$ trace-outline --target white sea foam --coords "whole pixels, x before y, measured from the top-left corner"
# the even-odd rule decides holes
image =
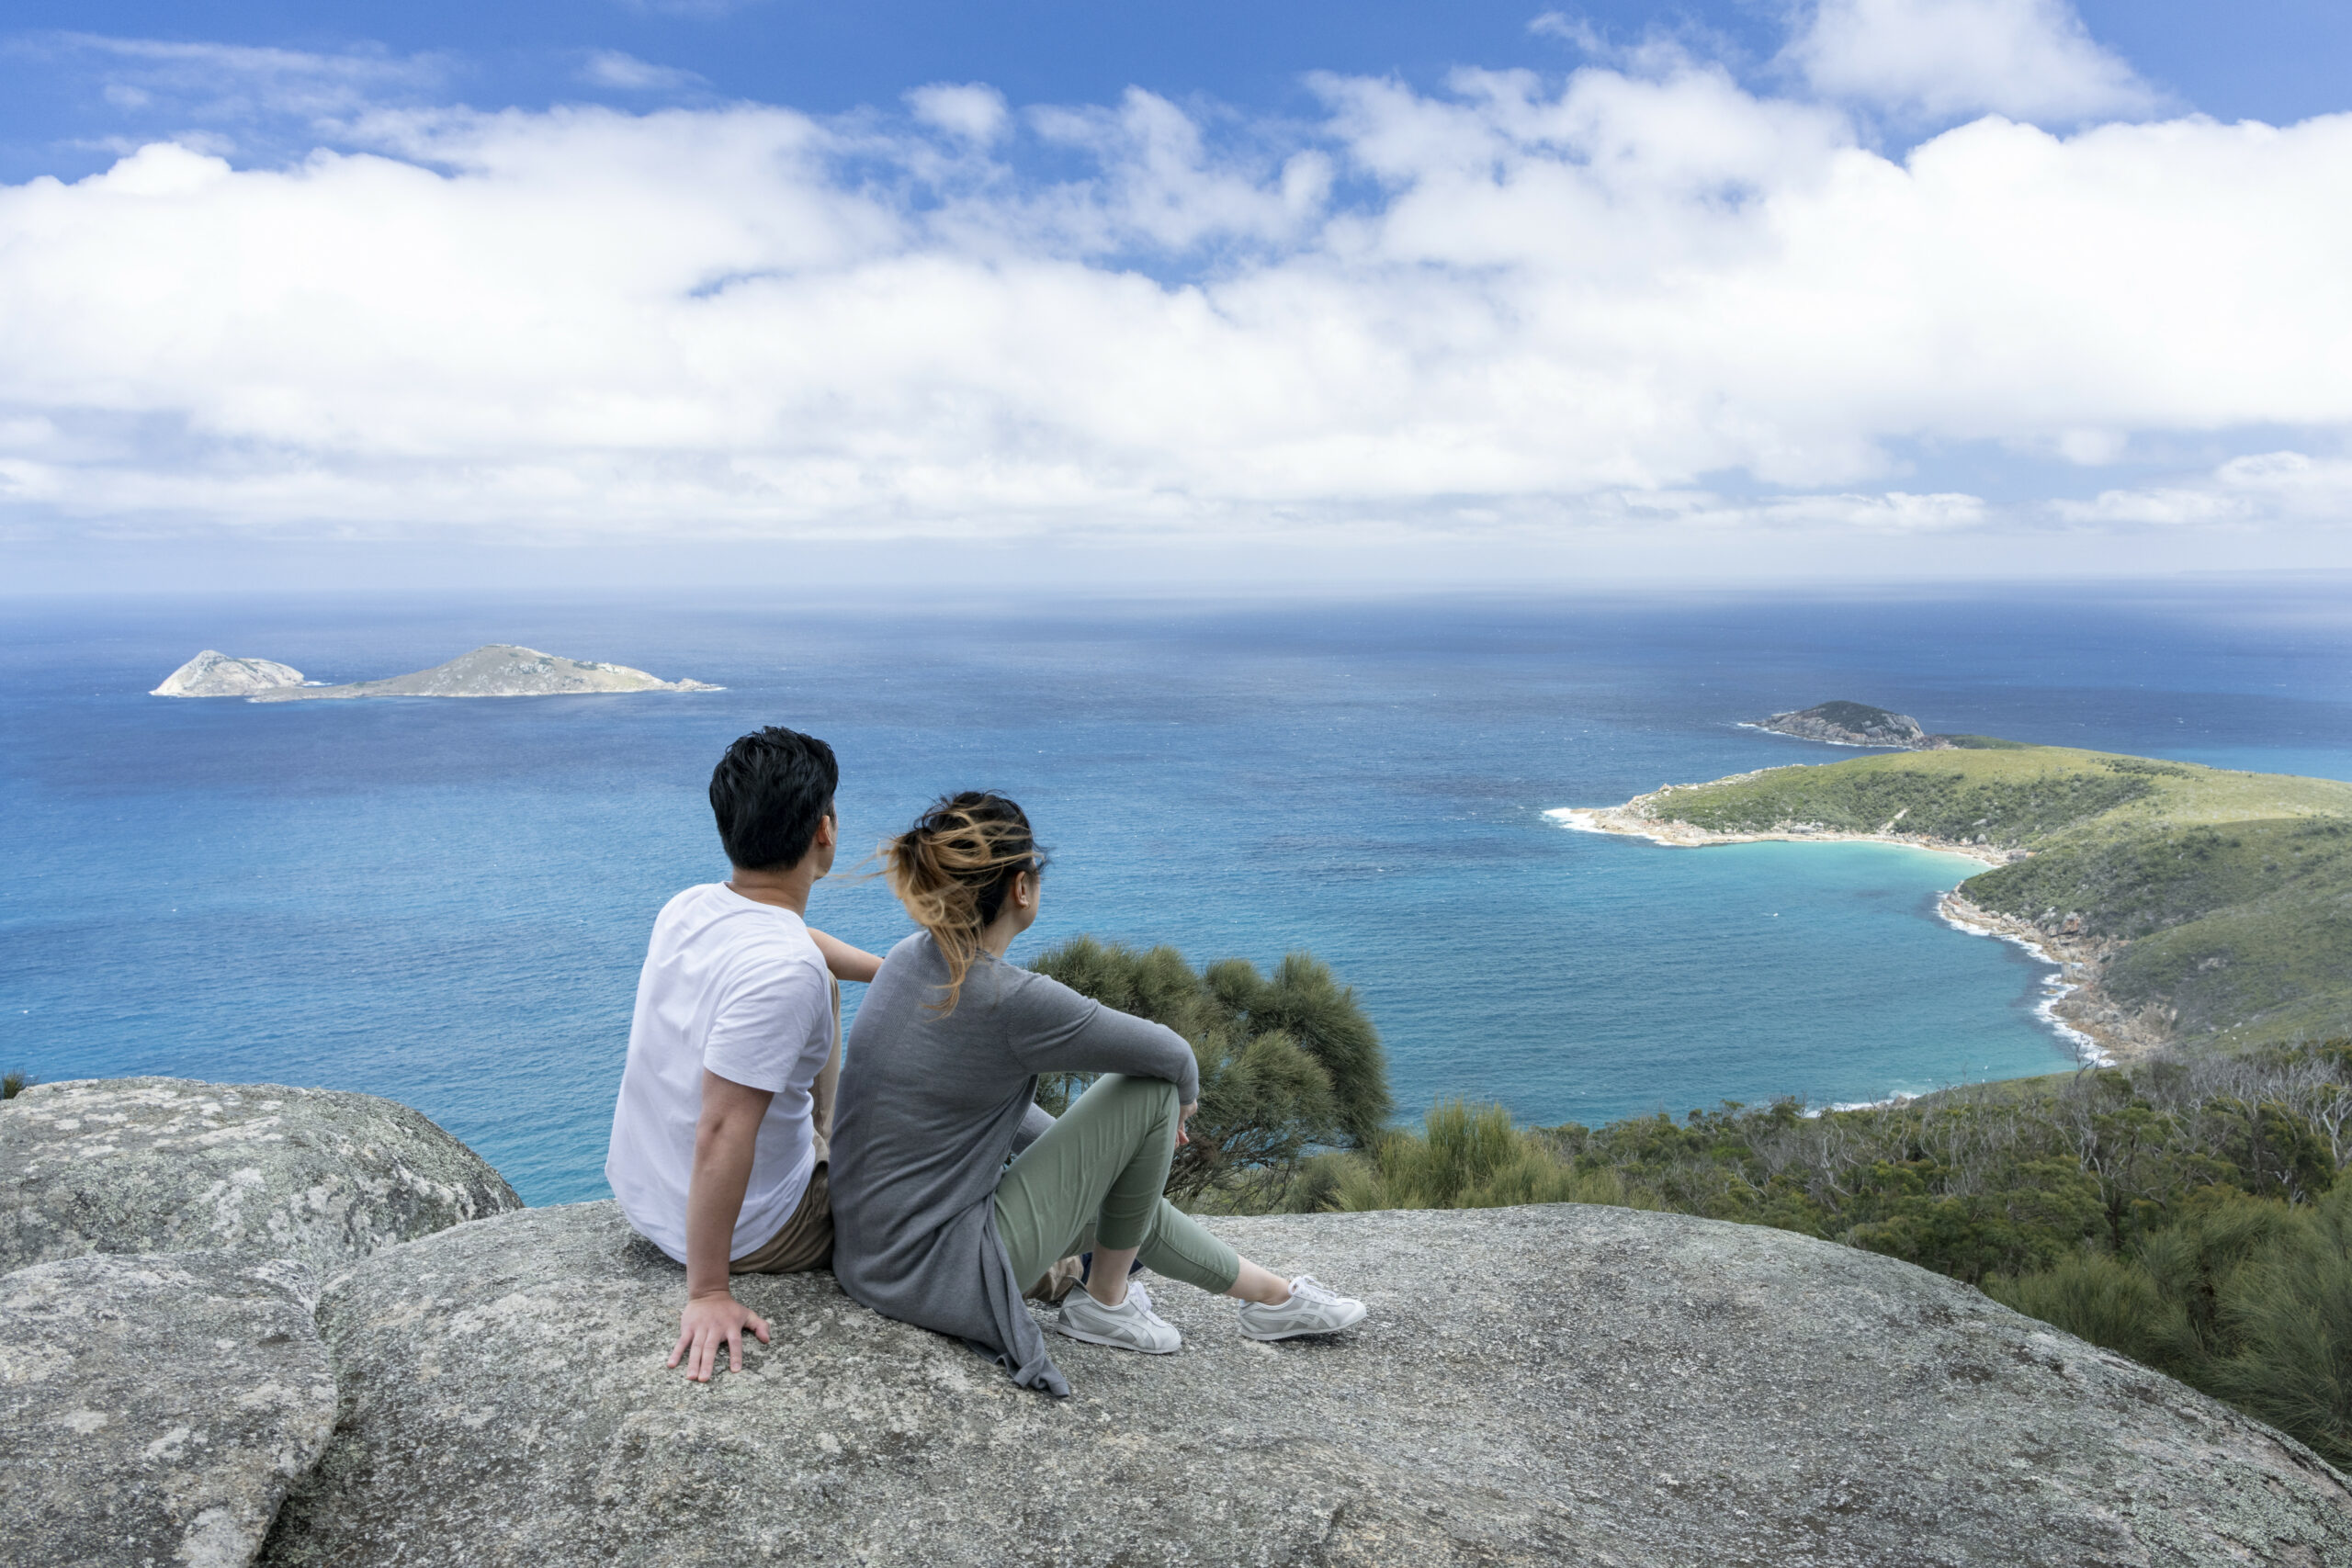
[[[2051,969],[2040,981],[2043,995],[2034,1007],[2035,1016],[2073,1050],[2079,1064],[2096,1066],[2113,1066],[2115,1058],[2089,1034],[2070,1025],[2056,1014],[2057,1006],[2081,987],[2066,979],[2064,965],[2051,958],[2037,943],[2017,933],[1967,920],[1954,914],[1943,899],[1937,902],[1937,913],[1948,925],[1971,934],[1993,938],[2017,946]]]
[[[1824,1106],[1809,1107],[1800,1113],[1807,1119],[1818,1118],[1826,1111],[1846,1111],[1895,1108],[1919,1099],[1919,1095],[1899,1091],[1876,1100],[1836,1102]]]
[[[1559,807],[1544,810],[1544,816],[1572,830],[1590,832],[1605,832],[1595,823],[1596,808]]]

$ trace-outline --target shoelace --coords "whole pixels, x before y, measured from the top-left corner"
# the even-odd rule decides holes
[[[1131,1280],[1121,1306],[1114,1308],[1104,1307],[1100,1310],[1114,1312],[1122,1312],[1131,1305],[1148,1318],[1155,1317],[1151,1300],[1146,1289],[1139,1283]],[[1084,1295],[1084,1292],[1080,1290],[1075,1293]]]
[[[1309,1275],[1302,1275],[1292,1280],[1290,1286],[1292,1296],[1315,1303],[1329,1303],[1339,1299],[1335,1292]]]

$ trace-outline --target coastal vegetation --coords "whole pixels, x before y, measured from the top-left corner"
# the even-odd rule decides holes
[[[2096,982],[2108,999],[2177,1041],[2246,1047],[2352,1032],[2352,784],[2240,772],[2113,754],[1957,737],[1953,750],[1871,757],[1827,765],[1779,768],[1644,797],[1642,816],[1723,834],[1888,833],[2005,854],[2010,861],[1962,883],[1958,892],[1971,906],[2038,930],[2098,944]]]
[[[1378,1037],[1352,994],[1310,956],[1294,953],[1268,977],[1240,960],[1194,969],[1170,947],[1145,952],[1081,939],[1048,953],[1035,966],[1103,1002],[1165,1022],[1192,1040],[1203,1068],[1202,1107],[1169,1185],[1171,1198],[1202,1213],[1486,1208],[1553,1201],[1600,1203],[1771,1226],[1895,1257],[1977,1286],[1999,1301],[2221,1397],[2299,1438],[2340,1465],[2352,1463],[2352,1041],[2283,1043],[2234,1052],[2177,1050],[2054,1077],[1972,1086],[1886,1106],[1815,1111],[1792,1100],[1633,1118],[1601,1126],[1519,1127],[1501,1107],[1441,1102],[1416,1130],[1387,1126],[1390,1099]],[[1080,1085],[1066,1079],[1041,1097],[1060,1103]]]
[[[2352,783],[2236,772],[2128,756],[1962,736],[1950,751],[1884,754],[1827,764],[1776,768],[1703,784],[1678,786],[1652,799],[1655,815],[1721,833],[1766,833],[1804,827],[1859,833],[1897,831],[2010,850],[2040,851],[2058,839],[2117,838],[2150,829],[2324,816],[2352,818]]]
[[[2101,986],[2126,1008],[2165,1008],[2180,1037],[2256,1042],[2343,1031],[2352,1007],[2352,822],[2334,817],[2301,817],[2152,829],[2120,836],[2091,836],[2060,843],[1963,884],[1962,894],[1981,907],[2032,921],[2059,910],[2073,914],[2084,934],[2115,939],[2121,944],[2102,966]]]
[[[1031,966],[1105,1005],[1166,1024],[1189,1040],[1199,1062],[1202,1089],[1189,1144],[1178,1149],[1168,1190],[1178,1201],[1198,1201],[1212,1190],[1248,1180],[1285,1180],[1310,1148],[1368,1147],[1383,1134],[1394,1111],[1380,1038],[1351,990],[1339,985],[1328,966],[1302,953],[1286,956],[1269,977],[1246,960],[1226,960],[1195,971],[1172,946],[1140,951],[1081,937],[1045,953]],[[1085,1079],[1066,1074],[1040,1083],[1039,1102],[1058,1114]]]

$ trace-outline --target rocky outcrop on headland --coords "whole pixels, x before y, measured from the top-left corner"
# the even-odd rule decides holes
[[[1781,1568],[2069,1564],[2352,1564],[2352,1489],[2301,1446],[2165,1378],[2009,1312],[1966,1287],[1894,1260],[1764,1228],[1584,1206],[1215,1220],[1218,1232],[1272,1267],[1312,1270],[1371,1303],[1369,1322],[1337,1339],[1261,1346],[1235,1333],[1231,1303],[1171,1282],[1156,1286],[1159,1306],[1187,1336],[1181,1355],[1148,1359],[1068,1342],[1057,1354],[1077,1392],[1064,1403],[1023,1391],[956,1342],[875,1317],[843,1297],[828,1274],[738,1280],[739,1293],[774,1323],[774,1341],[706,1387],[665,1368],[684,1278],[606,1203],[497,1213],[332,1265],[316,1289],[315,1325],[340,1396],[333,1438],[318,1451],[318,1386],[288,1310],[310,1287],[237,1251],[51,1262],[0,1277],[0,1314],[51,1314],[0,1321],[0,1396],[14,1412],[0,1490],[28,1565],[90,1562],[94,1536],[44,1501],[77,1464],[93,1465],[120,1561],[241,1562],[274,1476],[299,1472],[256,1561],[275,1565],[852,1562],[873,1564],[1751,1564]],[[73,1326],[55,1306],[73,1293],[119,1309],[148,1359],[144,1393],[77,1404]],[[152,1433],[137,1450],[75,1447],[118,1425]],[[200,1454],[230,1456],[242,1490],[196,1475]],[[252,1307],[214,1312],[250,1284]]]
[[[1181,1355],[1149,1359],[1057,1340],[1076,1395],[1063,1403],[1022,1391],[957,1344],[865,1313],[824,1274],[739,1281],[775,1334],[737,1373],[698,1388],[662,1365],[675,1327],[682,1274],[603,1203],[506,1215],[372,1257],[327,1285],[319,1318],[345,1389],[345,1416],[326,1459],[288,1503],[266,1559],[274,1564],[875,1563],[1533,1563],[1836,1565],[2352,1562],[2352,1491],[2314,1455],[2202,1395],[1905,1263],[1768,1229],[1586,1206],[1217,1220],[1218,1233],[1272,1267],[1313,1270],[1369,1302],[1368,1324],[1332,1341],[1257,1345],[1235,1332],[1231,1303],[1168,1281],[1154,1302],[1187,1336]]]
[[[0,1106],[0,1270],[94,1252],[144,1253],[214,1247],[327,1266],[458,1223],[521,1208],[521,1200],[492,1168],[423,1114],[394,1101],[356,1093],[266,1085],[221,1086],[173,1078],[147,1077],[39,1084]]]
[[[301,686],[304,676],[291,667],[267,660],[232,657],[206,649],[181,666],[148,694],[156,696],[194,698],[248,697],[275,689]]]
[[[410,674],[339,685],[286,687],[254,694],[253,701],[276,702],[387,697],[486,698],[610,694],[658,691],[684,692],[716,691],[718,687],[692,679],[668,682],[641,670],[610,663],[576,660],[514,645],[487,645],[440,665]]]

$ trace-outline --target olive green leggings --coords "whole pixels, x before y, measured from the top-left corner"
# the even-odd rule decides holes
[[[995,1224],[1016,1280],[1026,1283],[1043,1277],[1057,1260],[1085,1249],[1137,1247],[1140,1262],[1154,1271],[1220,1294],[1233,1285],[1239,1269],[1239,1255],[1162,1197],[1175,1146],[1181,1111],[1174,1084],[1158,1079],[1105,1074],[1006,1169],[994,1195]]]

